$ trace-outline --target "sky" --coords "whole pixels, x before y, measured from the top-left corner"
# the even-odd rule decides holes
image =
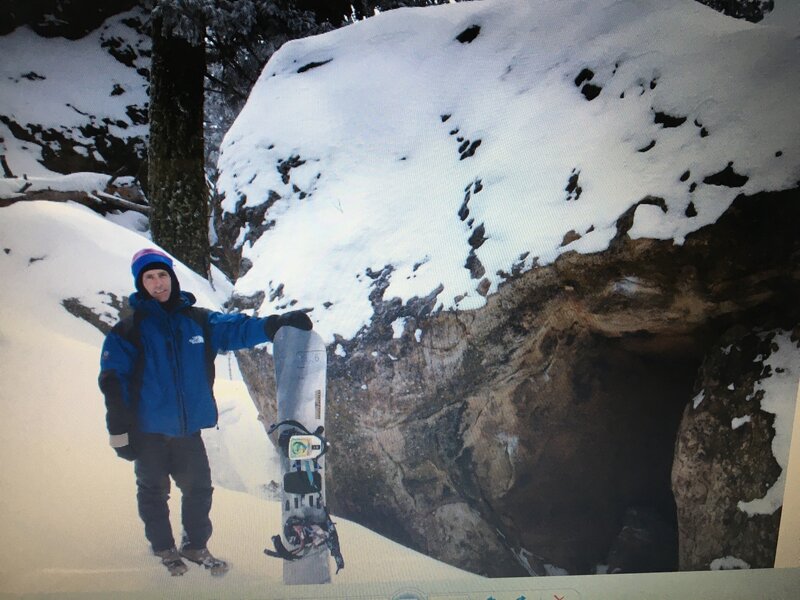
[[[442,285],[437,301],[443,310],[480,308],[486,301],[465,266],[474,232],[482,225],[486,240],[476,251],[492,294],[516,264],[523,270],[550,263],[565,251],[596,252],[606,248],[619,215],[648,194],[664,198],[668,210],[639,207],[630,235],[682,242],[687,234],[715,221],[738,194],[792,188],[800,178],[800,119],[792,99],[800,87],[797,32],[800,28],[800,7],[781,5],[759,25],[735,21],[691,1],[487,1],[392,11],[319,37],[287,43],[267,65],[248,102],[224,140],[219,166],[228,211],[240,200],[256,206],[272,188],[283,196],[267,212],[275,227],[242,253],[255,265],[235,286],[215,270],[212,286],[179,264],[176,269],[183,288],[195,292],[202,307],[219,308],[232,294],[267,293],[259,315],[306,307],[326,341],[354,336],[371,318],[369,270],[393,269],[385,298],[424,296]],[[193,568],[181,581],[171,580],[148,551],[136,512],[132,468],[108,448],[102,399],[96,384],[102,334],[62,308],[64,299],[77,298],[112,323],[117,315],[108,305],[132,291],[129,262],[134,251],[151,244],[141,216],[129,212],[102,217],[74,203],[20,202],[0,212],[0,374],[5,423],[0,441],[0,476],[0,593],[127,590],[202,597],[263,590],[280,582],[280,565],[260,553],[278,529],[279,508],[268,492],[277,461],[234,364],[225,355],[217,360],[220,429],[204,432],[216,485],[212,551],[235,564],[224,585]],[[126,120],[124,106],[147,101],[142,81],[97,49],[104,35],[132,35],[119,16],[80,41],[44,40],[23,27],[0,39],[0,114],[73,133],[88,117]],[[375,580],[457,579],[468,575],[390,543],[354,524],[337,521],[348,567],[333,579],[338,585]],[[94,191],[108,178],[89,172],[63,177],[40,166],[37,146],[18,141],[1,122],[2,151],[17,178],[0,179],[0,198],[11,198],[22,188]],[[771,361],[787,369],[783,377],[766,380],[761,408],[778,415],[774,455],[785,466],[800,354],[782,333]],[[748,181],[735,189],[703,182],[730,164]],[[741,507],[753,512],[774,510],[783,485],[780,479],[761,501]],[[574,81],[585,67],[595,72],[588,82],[603,89],[589,102]],[[293,155],[304,160],[284,183],[276,166]],[[654,121],[656,113],[687,119],[675,128]],[[455,37],[476,24],[481,30],[473,41],[461,44]],[[576,172],[581,193],[565,189]],[[124,95],[110,95],[115,83],[127,89]],[[562,247],[570,230],[581,237]],[[132,124],[119,135],[142,134]],[[283,283],[284,297],[268,298]],[[730,427],[747,426],[745,414]],[[326,63],[297,73],[300,66]]]

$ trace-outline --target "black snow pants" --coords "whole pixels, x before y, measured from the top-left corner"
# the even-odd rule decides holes
[[[139,514],[145,525],[145,535],[155,553],[176,546],[170,522],[168,502],[171,476],[182,493],[182,523],[184,531],[184,542],[188,548],[197,549],[205,548],[213,530],[209,515],[211,509],[213,488],[211,484],[210,470],[205,447],[201,436],[199,432],[185,437],[172,437],[160,434],[136,433],[133,438],[137,454],[135,466],[138,508]]]

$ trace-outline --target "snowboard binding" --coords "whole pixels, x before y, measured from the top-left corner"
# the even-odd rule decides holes
[[[280,558],[290,561],[299,560],[324,545],[329,549],[337,567],[337,572],[344,567],[344,562],[339,545],[338,536],[335,526],[326,507],[325,508],[325,520],[321,523],[297,517],[290,517],[284,525],[283,538],[279,535],[271,537],[276,550],[265,549],[264,553],[269,556]],[[284,538],[291,545],[291,550],[283,543]]]
[[[330,445],[322,435],[324,427],[319,425],[313,433],[299,422],[294,420],[285,420],[278,423],[271,425],[268,431],[270,435],[284,425],[287,429],[282,430],[278,439],[278,445],[284,454],[290,461],[305,460],[316,460],[327,452]]]

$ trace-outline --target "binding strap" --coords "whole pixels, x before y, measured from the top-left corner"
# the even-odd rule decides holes
[[[280,558],[291,561],[298,560],[300,557],[288,550],[283,544],[280,535],[272,536],[272,541],[275,547],[275,551],[268,549],[264,549],[264,553],[269,556]]]
[[[297,421],[292,419],[288,419],[277,423],[270,426],[267,434],[272,434],[278,427],[286,425],[295,427],[299,429],[304,433],[310,435],[315,435],[319,437],[324,430],[324,427],[320,425],[314,432],[309,431],[303,424]]]

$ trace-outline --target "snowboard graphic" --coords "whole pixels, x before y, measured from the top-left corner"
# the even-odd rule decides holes
[[[285,584],[315,584],[328,583],[331,579],[328,555],[333,555],[337,565],[337,571],[344,566],[339,548],[338,535],[327,508],[325,498],[325,455],[328,445],[324,437],[327,356],[323,340],[314,332],[286,326],[278,330],[274,340],[273,355],[275,366],[278,422],[270,427],[269,433],[277,435],[278,447],[281,458],[282,486],[281,500],[282,529],[281,534],[272,537],[276,550],[265,549],[266,554],[284,559],[283,578]]]

